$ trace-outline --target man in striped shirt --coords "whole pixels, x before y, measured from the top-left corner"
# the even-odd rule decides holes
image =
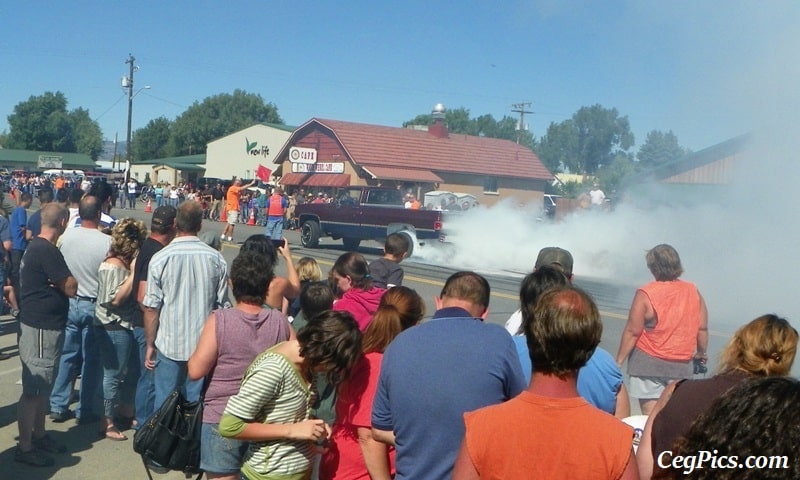
[[[176,220],[177,236],[172,242],[153,256],[148,269],[146,289],[142,303],[145,307],[144,320],[147,339],[145,367],[154,371],[155,397],[154,406],[157,410],[173,390],[180,387],[188,400],[198,400],[203,380],[192,381],[187,378],[187,361],[195,349],[205,321],[211,311],[223,305],[227,292],[227,265],[221,253],[205,244],[197,236],[202,224],[202,208],[198,202],[184,202],[178,208]]]

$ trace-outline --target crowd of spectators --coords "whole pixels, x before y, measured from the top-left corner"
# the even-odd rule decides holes
[[[716,376],[702,380],[686,380],[707,360],[708,314],[697,287],[678,278],[684,272],[677,251],[669,245],[654,246],[644,258],[655,280],[636,291],[616,359],[599,347],[603,326],[592,296],[572,285],[573,257],[558,246],[542,249],[531,272],[520,283],[520,308],[504,327],[485,322],[492,294],[488,281],[478,273],[460,270],[447,278],[434,302],[436,309],[426,322],[423,299],[405,283],[401,265],[410,247],[398,238],[387,237],[384,256],[370,264],[359,252],[343,253],[327,273],[309,256],[294,264],[290,247],[273,228],[247,238],[229,268],[217,237],[201,234],[203,220],[224,209],[229,221],[223,239],[230,242],[247,185],[237,181],[226,191],[216,185],[173,205],[162,192],[149,224],[109,216],[115,196],[112,185],[99,181],[77,195],[39,194],[43,207],[27,221],[30,192],[19,191],[11,221],[0,221],[0,237],[17,272],[12,271],[9,291],[19,306],[19,351],[23,368],[18,417],[19,441],[13,459],[32,467],[51,466],[68,448],[47,434],[45,419],[95,424],[107,441],[124,441],[178,388],[189,400],[204,399],[201,465],[210,479],[462,479],[567,478],[679,478],[681,465],[658,463],[667,451],[687,456],[704,449],[737,448],[742,455],[787,455],[792,463],[786,469],[738,470],[752,478],[799,478],[796,449],[800,428],[795,415],[782,415],[798,397],[797,381],[786,379],[794,360],[799,335],[787,320],[772,314],[759,317],[738,330],[725,350]],[[649,418],[636,453],[634,430],[622,421],[631,411],[622,368],[627,362],[632,394]],[[287,195],[276,188],[257,209],[282,220],[299,193]],[[70,410],[72,386],[81,377],[76,409]],[[274,274],[281,257],[286,267],[286,278]],[[148,468],[163,472],[166,468],[149,460]]]

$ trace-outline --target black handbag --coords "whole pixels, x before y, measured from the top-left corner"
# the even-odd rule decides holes
[[[202,421],[202,412],[203,398],[190,402],[185,399],[180,389],[176,389],[167,397],[162,406],[134,433],[133,448],[135,452],[141,455],[149,477],[151,472],[147,466],[149,460],[171,470],[178,470],[188,474],[198,473],[198,479],[203,475],[200,466],[200,452]]]

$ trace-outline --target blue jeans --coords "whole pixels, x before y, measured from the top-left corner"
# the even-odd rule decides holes
[[[134,405],[135,381],[139,376],[138,354],[136,342],[132,331],[124,329],[115,329],[109,330],[102,326],[95,326],[95,334],[103,372],[102,386],[104,415],[112,419],[116,416],[119,405]]]
[[[137,361],[139,368],[139,377],[136,385],[135,402],[135,415],[138,426],[144,425],[146,421],[154,412],[155,391],[153,371],[146,369],[143,364],[146,353],[146,337],[145,328],[141,327],[134,327],[133,334],[138,346],[138,355]]]
[[[163,204],[163,195],[156,195],[156,201],[157,207],[161,207]]]
[[[195,401],[199,399],[203,383],[202,379],[195,381],[189,380],[187,374],[187,362],[172,360],[158,352],[156,358],[156,363],[154,371],[155,396],[154,403],[154,408],[159,409],[168,396],[175,388],[180,387],[185,398],[189,401]]]
[[[60,361],[59,369],[50,398],[50,412],[61,413],[68,411],[72,389],[72,385],[80,367],[81,378],[79,402],[76,407],[76,414],[79,418],[86,415],[90,416],[95,414],[94,405],[97,396],[101,373],[101,367],[95,338],[94,325],[95,303],[75,298],[69,298],[69,312],[66,326],[64,344]]]
[[[265,232],[266,236],[272,239],[278,239],[282,238],[282,233],[284,221],[283,217],[273,217],[268,217]]]

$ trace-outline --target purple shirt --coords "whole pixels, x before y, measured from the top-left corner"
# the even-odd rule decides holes
[[[262,309],[256,314],[249,314],[237,309],[221,309],[215,311],[216,324],[217,358],[216,364],[208,378],[209,382],[204,399],[203,423],[218,423],[230,397],[238,393],[242,378],[247,368],[257,356],[276,344],[289,339],[290,326],[285,316],[278,310]]]

